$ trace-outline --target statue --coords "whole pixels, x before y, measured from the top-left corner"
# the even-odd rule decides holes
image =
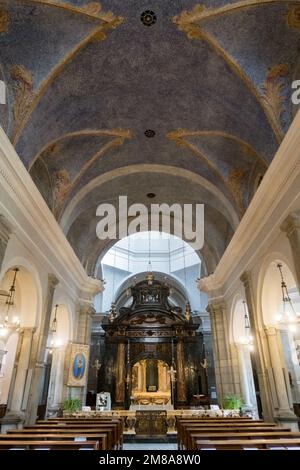
[[[191,307],[189,301],[187,301],[186,303],[185,316],[186,319],[188,323],[189,322],[191,318]]]

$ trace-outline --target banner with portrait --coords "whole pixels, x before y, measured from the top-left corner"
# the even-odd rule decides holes
[[[90,347],[89,345],[72,343],[71,345],[70,362],[68,381],[67,385],[70,386],[77,387],[75,386],[81,387],[85,386],[86,382],[87,373],[89,360],[89,351]]]

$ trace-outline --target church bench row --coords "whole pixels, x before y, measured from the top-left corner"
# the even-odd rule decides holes
[[[180,437],[181,434],[187,426],[191,427],[195,426],[200,429],[203,428],[207,429],[209,428],[214,429],[231,428],[231,427],[244,429],[249,426],[253,427],[257,429],[262,427],[267,428],[271,428],[277,425],[274,423],[265,423],[261,421],[255,421],[251,420],[247,422],[225,421],[221,423],[219,422],[206,421],[201,419],[196,420],[178,419],[177,422],[177,426],[178,436]]]
[[[238,436],[242,433],[251,433],[254,437],[259,433],[266,433],[270,434],[275,432],[279,432],[288,435],[290,431],[290,428],[270,427],[266,427],[262,426],[258,427],[254,427],[248,426],[250,427],[237,428],[239,427],[229,428],[220,428],[216,429],[212,428],[206,428],[188,427],[183,430],[178,436],[178,442],[179,448],[188,449],[192,449],[193,447],[192,438],[194,441],[197,437],[205,439],[206,435],[211,433],[218,434],[223,434],[225,433],[230,434],[234,433]]]
[[[110,450],[111,448],[108,443],[108,438],[106,433],[92,433],[88,434],[80,433],[63,433],[59,434],[51,432],[53,433],[12,433],[0,435],[0,443],[13,440],[16,441],[25,441],[29,440],[34,441],[58,441],[72,441],[76,442],[93,441],[98,441],[98,450]]]
[[[99,435],[105,434],[105,441],[103,445],[101,443],[101,448],[104,450],[117,450],[122,448],[122,442],[119,436],[116,432],[116,428],[103,427],[83,428],[79,428],[81,427],[75,429],[71,428],[57,429],[52,427],[48,427],[50,428],[38,429],[32,428],[10,432],[9,431],[8,435],[15,434],[20,434],[21,436],[32,435],[43,436],[49,434],[56,435],[57,440],[66,435],[71,435],[71,433],[74,437],[83,437],[90,438],[90,435]]]
[[[258,439],[248,440],[196,440],[196,450],[245,450],[249,449],[266,450],[287,450],[291,449],[296,450],[300,450],[300,438],[296,439],[264,439],[256,440]]]
[[[88,432],[101,432],[101,431],[109,433],[112,432],[113,434],[113,448],[121,449],[123,441],[123,431],[119,427],[117,423],[107,423],[99,424],[101,423],[89,424],[85,424],[77,423],[79,424],[62,425],[64,426],[52,424],[46,425],[37,425],[33,427],[25,427],[20,432],[35,431],[40,433],[45,432],[56,432],[54,433],[73,432],[79,433]]]
[[[251,434],[255,438],[258,433],[269,433],[264,435],[267,436],[274,432],[283,434],[287,437],[292,436],[289,428],[283,428],[279,427],[274,423],[265,423],[253,421],[246,423],[227,422],[220,425],[220,423],[205,423],[201,420],[196,421],[194,420],[178,420],[178,445],[180,449],[189,449],[187,450],[195,449],[195,441],[198,439],[206,439],[208,434],[212,434],[212,433],[221,435],[227,434],[229,438],[233,435],[236,435],[238,439],[241,433],[248,433],[248,438],[251,438]],[[300,438],[300,433],[293,433],[293,437]]]
[[[271,431],[252,432],[248,430],[247,432],[243,432],[237,433],[233,432],[211,433],[209,432],[204,434],[195,433],[191,433],[187,442],[187,447],[191,450],[197,450],[198,448],[197,443],[202,440],[209,441],[224,441],[228,440],[232,441],[241,440],[247,440],[252,442],[254,440],[277,439],[300,439],[300,433],[296,432],[280,431],[269,432]]]
[[[85,419],[78,419],[74,420],[65,419],[58,422],[55,420],[43,420],[42,423],[44,424],[36,424],[35,427],[37,429],[44,429],[53,426],[57,428],[67,428],[68,430],[72,427],[74,429],[84,428],[88,429],[92,428],[101,429],[105,426],[109,426],[114,428],[115,435],[114,440],[117,448],[122,448],[123,440],[123,434],[124,426],[123,419],[113,418],[106,418],[104,419],[92,419],[88,421]],[[26,427],[23,429],[31,429]]]
[[[29,441],[25,440],[13,440],[1,441],[0,439],[0,450],[12,450],[16,449],[29,450],[40,450],[44,449],[51,450],[83,450],[81,449],[98,450],[99,448],[98,441],[72,442],[68,441],[56,440],[47,441],[43,440],[34,441],[36,440]]]
[[[19,430],[9,430],[7,435],[0,436],[0,444],[2,449],[7,449],[6,444],[10,445],[13,440],[18,445],[22,442],[27,442],[26,448],[31,445],[37,445],[37,442],[44,441],[44,446],[52,449],[54,444],[48,444],[51,442],[60,443],[60,449],[65,443],[67,449],[71,450],[81,448],[80,445],[86,447],[86,443],[96,442],[96,449],[103,450],[113,450],[122,449],[123,437],[123,419],[108,419],[99,421],[95,420],[87,424],[85,420],[77,420],[75,424],[72,422],[67,423],[65,422],[56,423],[56,422],[45,421],[45,424],[41,424]],[[75,445],[74,449],[71,444]],[[88,446],[92,448],[89,443]]]

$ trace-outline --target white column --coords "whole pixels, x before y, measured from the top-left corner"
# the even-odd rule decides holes
[[[229,334],[228,329],[226,315],[227,317],[227,308],[225,303],[210,303],[207,309],[210,313],[212,337],[213,341],[213,347],[216,382],[219,405],[223,406],[223,402],[224,396],[231,393],[240,394],[240,385],[238,382],[238,359],[234,353],[233,348],[230,347],[228,339]]]
[[[64,372],[64,365],[66,350],[66,348],[62,347],[53,350],[53,353],[51,371],[49,389],[48,402],[47,409],[49,416],[55,414],[61,407],[63,399]]]
[[[291,374],[293,385],[291,390],[294,403],[300,403],[300,366],[298,360],[297,355],[293,333],[287,327],[280,329],[283,344],[285,359],[288,367]]]
[[[242,344],[240,344],[236,347],[238,348],[238,352],[240,371],[241,386],[242,394],[243,399],[246,405],[250,405],[253,406],[253,403],[251,403],[250,391],[249,389],[247,376],[250,372],[252,375],[252,370],[247,370],[246,357],[247,352],[249,354],[246,350],[247,346]]]
[[[14,376],[12,381],[10,390],[9,395],[9,414],[20,414],[22,411],[22,406],[26,382],[29,367],[30,355],[31,357],[32,343],[33,335],[35,331],[35,328],[22,328],[19,333],[19,339],[14,369]]]
[[[36,350],[32,359],[33,367],[33,371],[28,400],[26,421],[26,425],[31,425],[35,424],[40,396],[43,390],[43,384],[45,365],[44,361],[45,359],[46,345],[49,333],[51,315],[52,311],[54,291],[59,281],[53,274],[48,274],[48,286],[47,295],[43,312],[41,325]]]
[[[275,327],[270,327],[266,329],[266,332],[271,363],[271,369],[273,373],[276,395],[278,404],[275,406],[277,417],[282,418],[289,418],[295,417],[293,410],[290,387],[286,369],[282,359],[282,355],[280,333]]]
[[[256,309],[256,305],[253,287],[251,275],[251,272],[245,271],[240,278],[244,286],[251,328],[251,333],[254,339],[254,352],[252,352],[252,357],[257,376],[259,388],[259,394],[261,402],[263,417],[265,421],[271,421],[274,419],[272,405],[272,392],[270,384],[270,380],[268,380],[267,369],[264,352],[264,344],[266,341],[263,330],[262,333],[259,328],[258,317]]]

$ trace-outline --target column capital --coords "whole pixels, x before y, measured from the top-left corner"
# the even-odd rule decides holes
[[[277,331],[278,331],[276,327],[274,326],[269,326],[264,329],[267,336],[275,336],[277,335]]]
[[[53,288],[54,288],[58,285],[59,281],[57,277],[54,274],[50,273],[48,275],[48,279],[49,285]]]
[[[36,332],[37,328],[38,327],[20,327],[19,329],[19,333],[22,334],[28,334],[26,335],[34,334]]]
[[[242,283],[243,284],[245,289],[249,288],[251,284],[251,272],[249,271],[244,271],[242,275],[241,274],[240,279]]]
[[[292,234],[295,230],[300,229],[300,220],[299,213],[297,212],[291,212],[282,223],[279,228],[284,232],[285,232],[288,237]]]
[[[210,315],[215,314],[222,312],[227,309],[227,306],[225,301],[219,301],[217,302],[210,302],[207,307],[206,309],[209,313]]]
[[[80,314],[87,315],[91,317],[95,315],[96,311],[93,305],[90,301],[79,300],[77,303],[77,310],[78,310]]]

